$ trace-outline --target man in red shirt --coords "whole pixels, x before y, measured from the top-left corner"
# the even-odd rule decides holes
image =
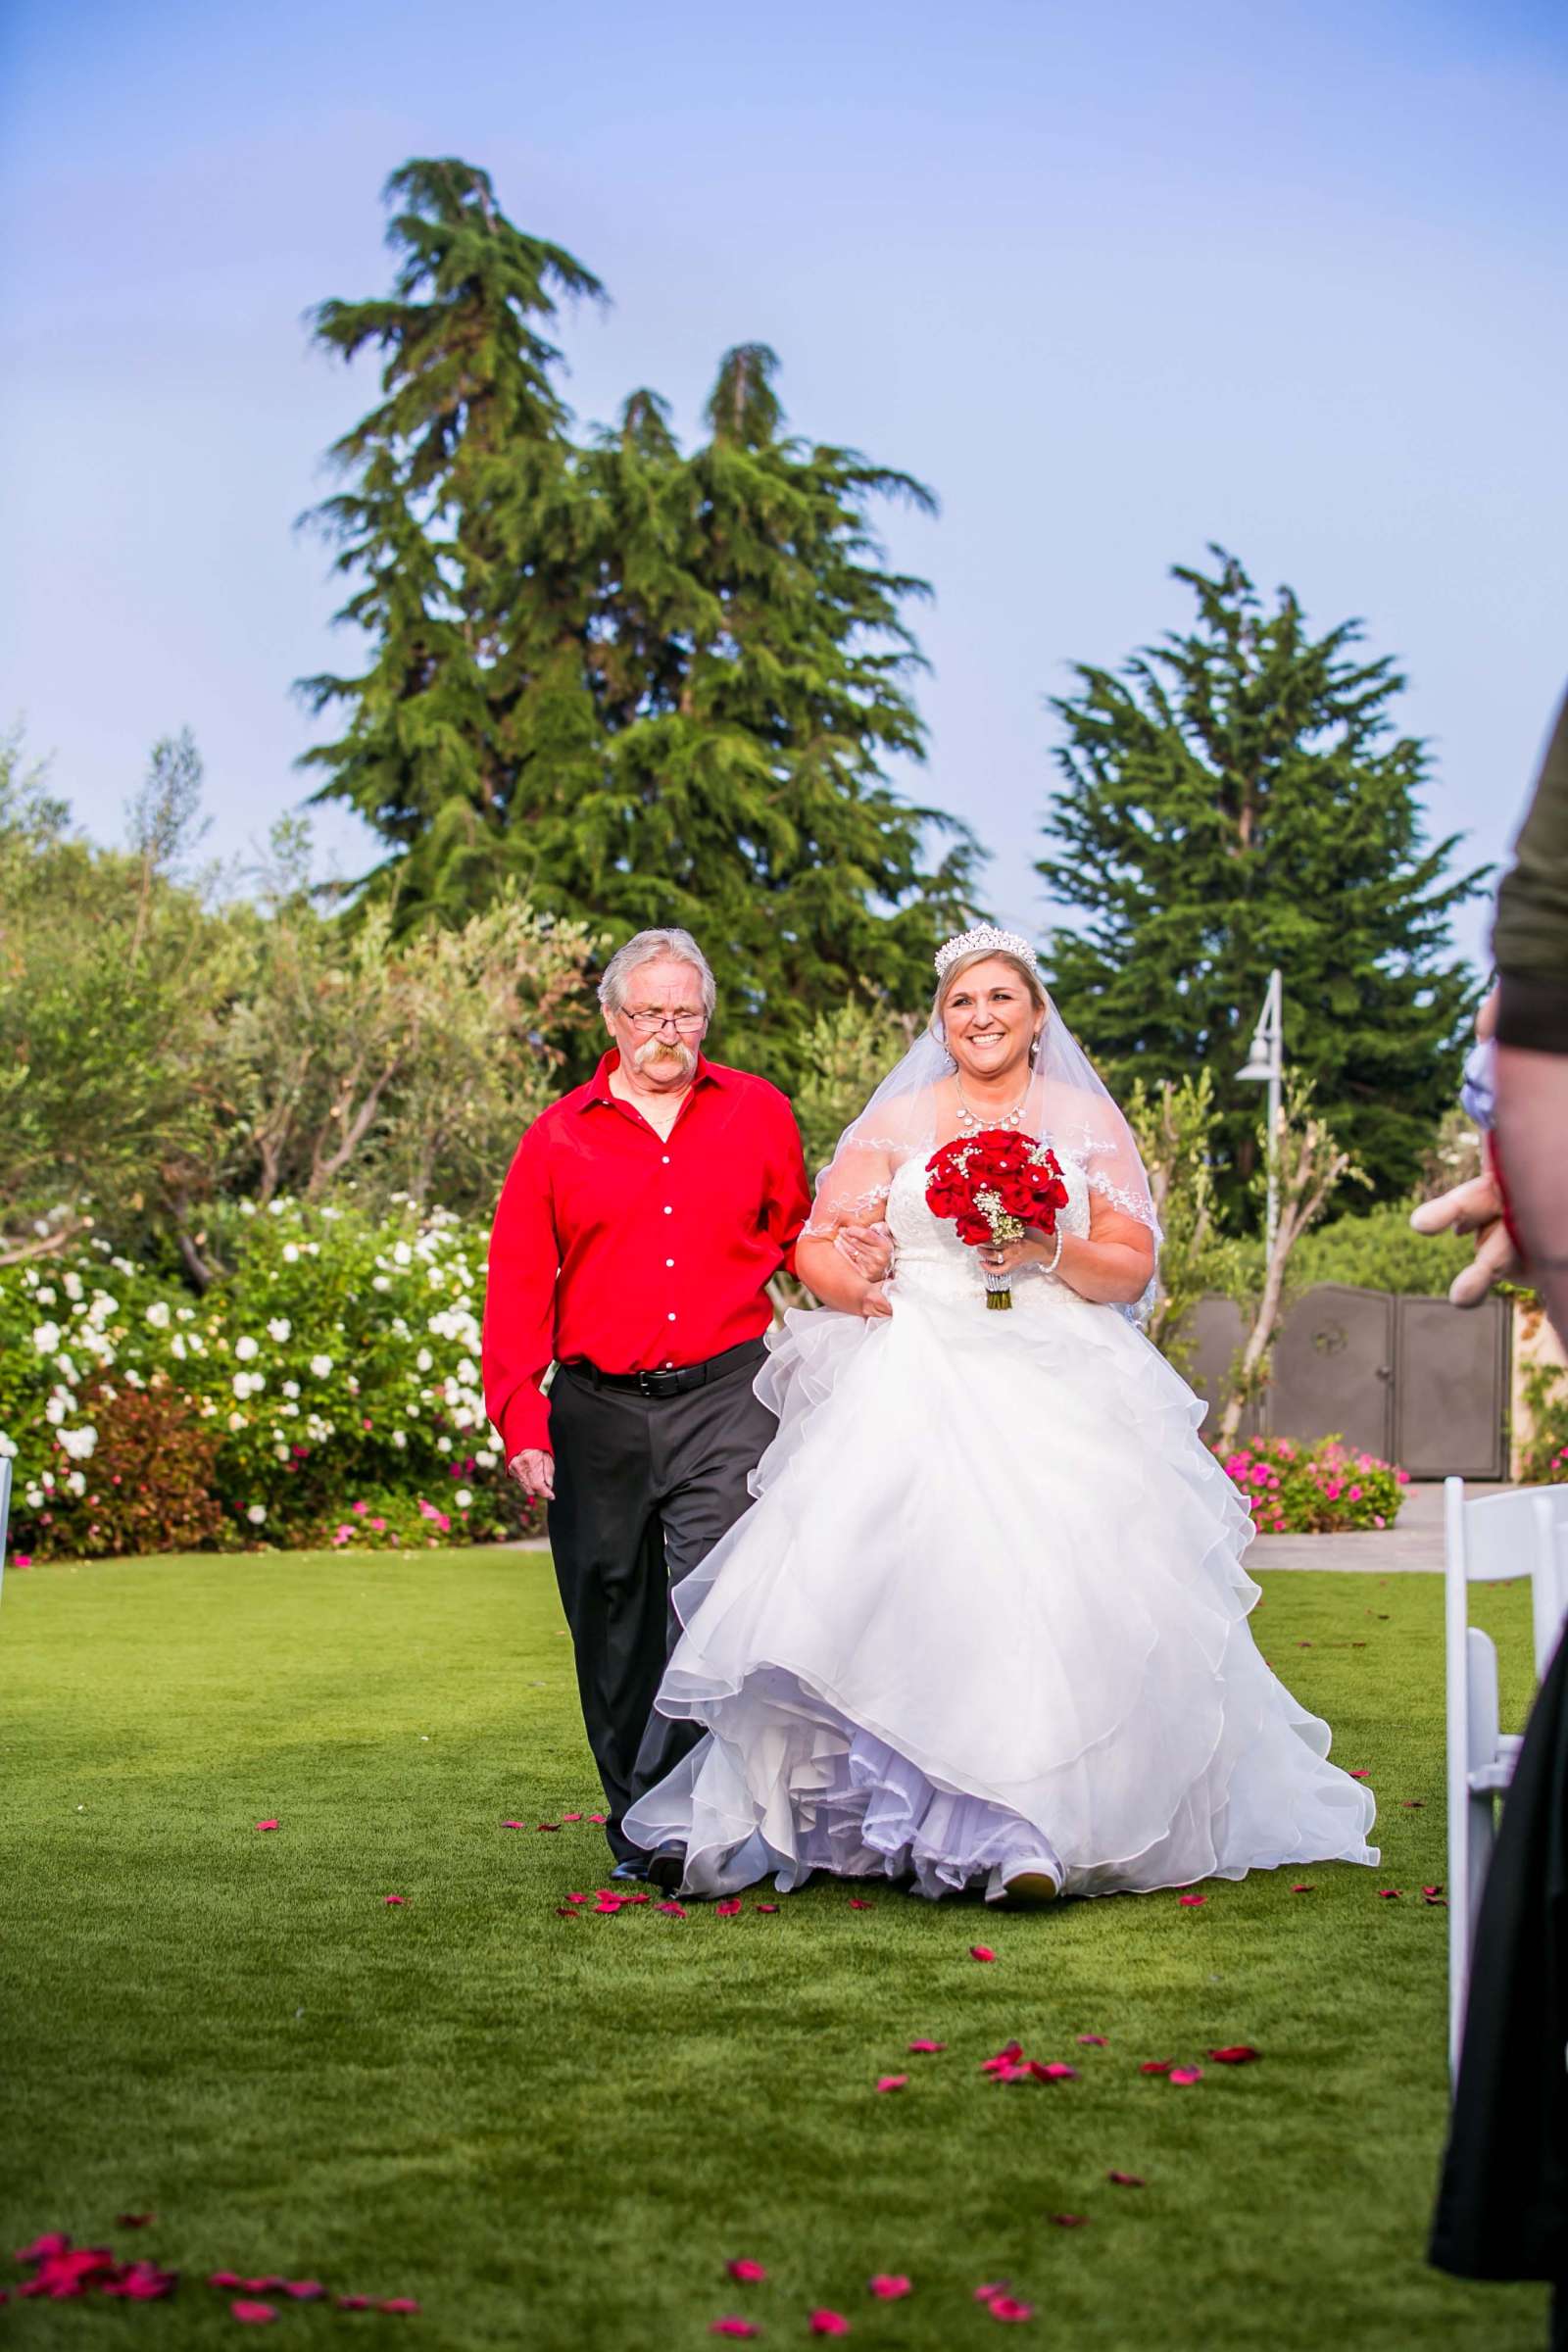
[[[641,932],[610,960],[599,993],[612,1042],[592,1079],[554,1103],[524,1134],[501,1195],[491,1242],[483,1348],[484,1394],[514,1478],[546,1502],[558,1581],[574,1646],[584,1722],[605,1790],[616,1875],[678,1884],[682,1857],[641,1855],[619,1830],[625,1808],[670,1771],[701,1730],[655,1715],[652,1707],[673,1633],[668,1588],[696,1566],[750,1503],[748,1477],[774,1433],[774,1417],[752,1392],[771,1315],[766,1284],[790,1257],[809,1202],[800,1136],[787,1099],[763,1079],[707,1060],[700,1049],[716,999],[712,975],[694,940],[682,929]],[[547,1400],[540,1384],[553,1360],[559,1367]]]

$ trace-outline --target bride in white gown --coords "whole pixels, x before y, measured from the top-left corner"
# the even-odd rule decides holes
[[[673,1595],[682,1630],[656,1702],[664,1715],[701,1722],[708,1736],[625,1816],[626,1835],[655,1853],[654,1878],[699,1895],[729,1893],[773,1872],[783,1892],[814,1871],[906,1880],[931,1898],[976,1885],[995,1902],[1154,1888],[1330,1859],[1373,1863],[1371,1792],[1328,1761],[1329,1728],[1298,1705],[1262,1660],[1246,1623],[1259,1591],[1240,1565],[1253,1526],[1236,1491],[1198,1434],[1203,1406],[1137,1328],[1136,1305],[1152,1276],[1158,1224],[1128,1126],[1053,1009],[1027,942],[987,928],[945,947],[931,1026],[843,1137],[798,1248],[797,1268],[823,1307],[790,1314],[757,1385],[780,1425],[753,1479],[756,1503]],[[1069,1197],[1055,1235],[975,1250],[925,1204],[929,1155],[956,1136],[997,1128],[1047,1141],[1060,1161]],[[897,1251],[885,1284],[857,1271],[854,1233],[884,1218]],[[1010,1273],[1012,1312],[984,1312],[987,1274]]]

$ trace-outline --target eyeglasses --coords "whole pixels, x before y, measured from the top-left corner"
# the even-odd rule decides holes
[[[701,1012],[691,1013],[666,1014],[651,1011],[628,1011],[623,1015],[635,1029],[642,1033],[651,1035],[668,1026],[673,1027],[680,1035],[695,1035],[706,1027],[707,1015]]]

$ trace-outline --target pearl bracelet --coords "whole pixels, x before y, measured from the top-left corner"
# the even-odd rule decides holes
[[[1064,1238],[1062,1228],[1058,1225],[1055,1230],[1055,1247],[1052,1261],[1042,1267],[1042,1272],[1048,1276],[1054,1275],[1061,1257]]]

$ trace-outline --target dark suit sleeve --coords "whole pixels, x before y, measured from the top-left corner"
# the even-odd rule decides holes
[[[1500,886],[1493,946],[1499,978],[1498,1042],[1506,1046],[1554,1054],[1568,1054],[1568,702],[1566,698],[1558,714],[1516,849],[1514,864]]]

